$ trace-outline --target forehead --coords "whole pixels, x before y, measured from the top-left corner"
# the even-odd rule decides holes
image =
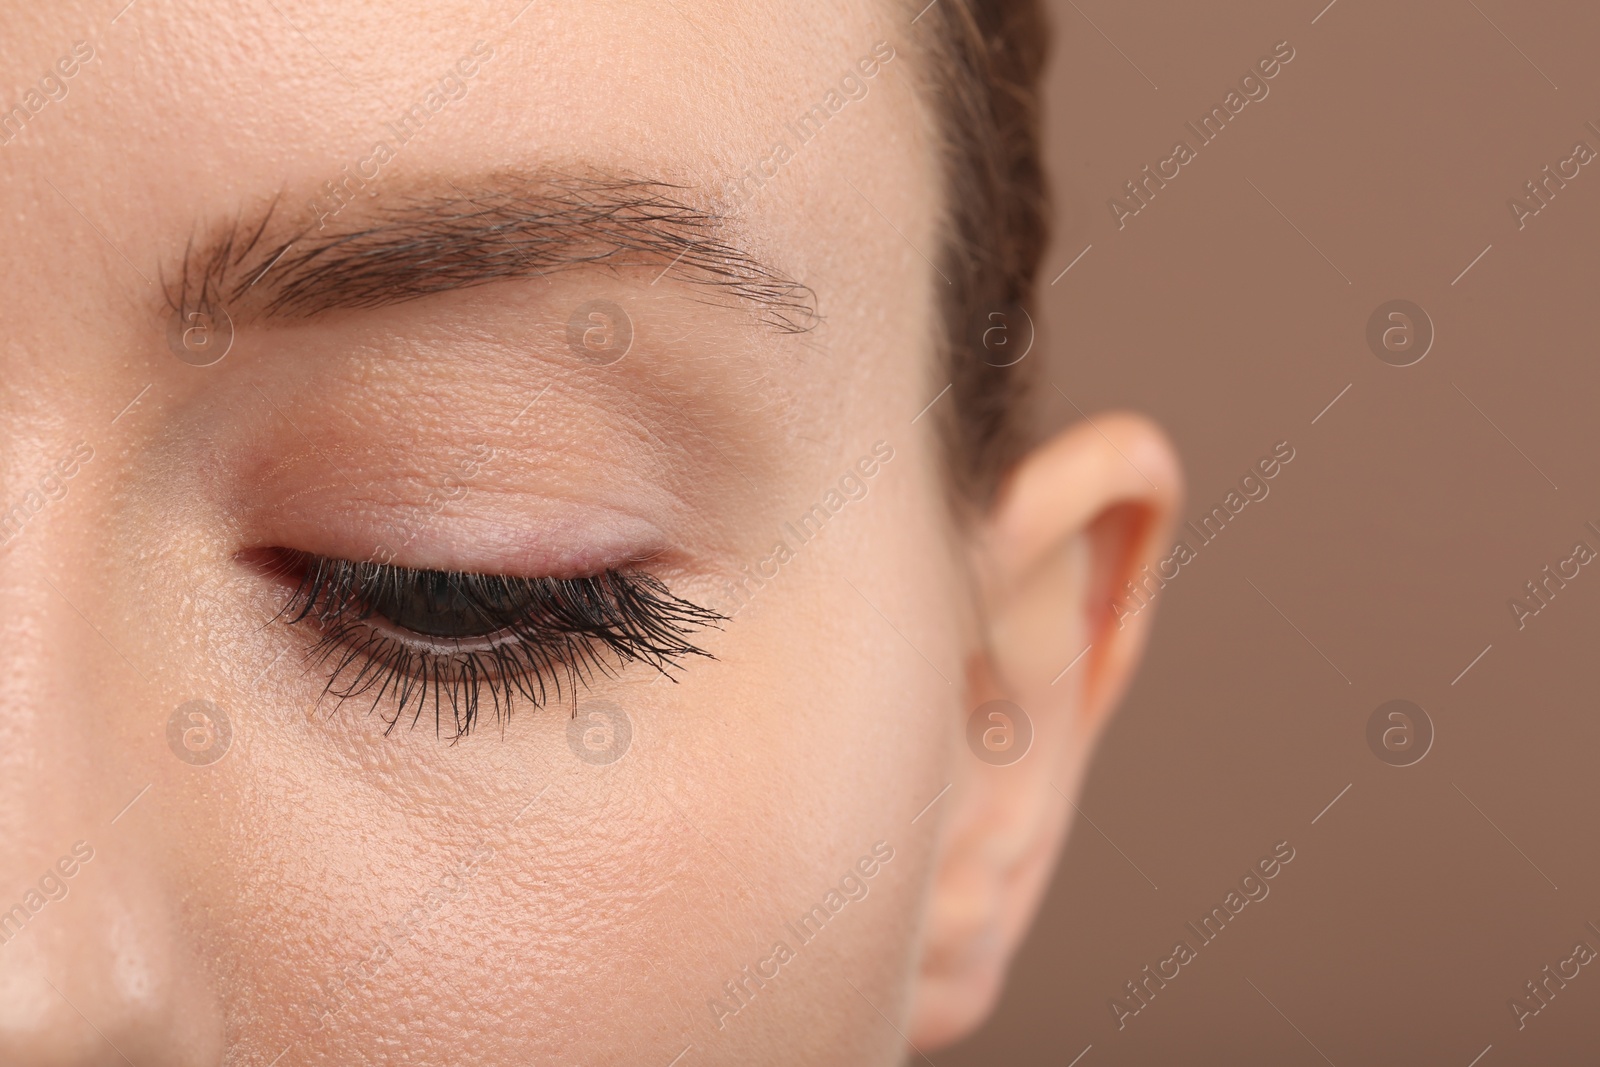
[[[915,28],[888,4],[566,0],[433,3],[400,9],[276,0],[264,4],[136,2],[127,8],[67,4],[41,11],[10,4],[0,66],[28,79],[42,107],[23,111],[20,134],[0,152],[0,168],[69,176],[58,188],[145,271],[156,261],[140,252],[169,249],[210,220],[245,215],[280,192],[293,213],[313,218],[335,187],[376,197],[382,185],[497,171],[580,167],[683,185],[695,201],[728,206],[753,253],[774,250],[788,274],[845,271],[842,261],[907,256],[903,241],[927,250],[933,181],[911,78],[908,42]],[[115,178],[118,191],[96,215],[73,171]]]

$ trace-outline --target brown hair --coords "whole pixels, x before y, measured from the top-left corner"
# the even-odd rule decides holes
[[[1027,404],[1040,359],[1037,355],[1009,366],[994,366],[1005,359],[984,346],[985,329],[1001,323],[1017,345],[1029,336],[1035,278],[1048,238],[1048,200],[1041,157],[1040,82],[1048,48],[1048,22],[1038,0],[936,0],[915,19],[942,150],[947,201],[939,269],[949,278],[944,305],[941,363],[952,386],[950,404],[936,406],[957,497],[963,504],[983,506],[990,500],[1002,476],[1033,441],[1032,413]]]

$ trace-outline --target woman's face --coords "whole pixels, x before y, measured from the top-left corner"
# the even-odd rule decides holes
[[[0,102],[0,210],[7,222],[0,428],[0,655],[7,687],[0,727],[0,1061],[19,1064],[884,1063],[959,1030],[914,1007],[943,949],[929,931],[985,960],[1026,921],[948,914],[967,898],[941,886],[954,819],[985,774],[964,741],[980,638],[970,548],[946,517],[936,398],[939,169],[914,85],[910,14],[875,4],[436,2],[419,8],[139,1],[10,6],[0,65],[25,84]],[[501,714],[508,659],[433,656],[449,626],[327,625],[281,612],[297,589],[284,551],[471,574],[588,579],[610,568],[659,580],[656,607],[679,600],[727,617],[714,627],[683,605],[667,648],[512,658],[548,699]],[[1062,742],[1058,783],[1070,792],[1082,744]],[[450,706],[476,694],[482,706],[469,734]]]

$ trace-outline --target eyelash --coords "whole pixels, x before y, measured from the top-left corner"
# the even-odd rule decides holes
[[[387,735],[411,708],[413,728],[431,701],[437,735],[449,719],[454,743],[471,732],[484,710],[484,688],[496,722],[505,722],[519,694],[537,709],[562,694],[563,676],[570,694],[593,683],[596,672],[609,677],[632,662],[644,662],[669,677],[687,655],[711,657],[687,639],[697,630],[719,625],[726,617],[672,595],[661,581],[646,573],[611,570],[579,578],[529,578],[417,569],[373,562],[357,562],[280,549],[277,569],[287,577],[299,574],[298,585],[277,617],[292,625],[310,623],[320,630],[307,661],[332,666],[323,694],[343,701],[374,693],[370,713],[388,698],[393,712],[385,715]],[[443,597],[455,602],[482,623],[482,633],[430,634],[406,627],[386,614],[428,613]]]

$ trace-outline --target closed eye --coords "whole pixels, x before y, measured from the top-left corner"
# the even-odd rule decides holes
[[[369,714],[383,706],[387,732],[409,713],[413,727],[431,707],[437,735],[449,721],[452,742],[469,734],[487,707],[502,723],[520,698],[536,708],[594,682],[596,675],[610,675],[637,661],[670,676],[686,656],[709,656],[688,639],[698,630],[724,622],[724,617],[673,595],[659,579],[642,572],[608,569],[583,578],[523,577],[407,568],[386,563],[352,561],[275,548],[273,568],[296,584],[278,617],[289,624],[313,626],[317,635],[307,659],[329,671],[324,694],[341,702],[371,696]]]

